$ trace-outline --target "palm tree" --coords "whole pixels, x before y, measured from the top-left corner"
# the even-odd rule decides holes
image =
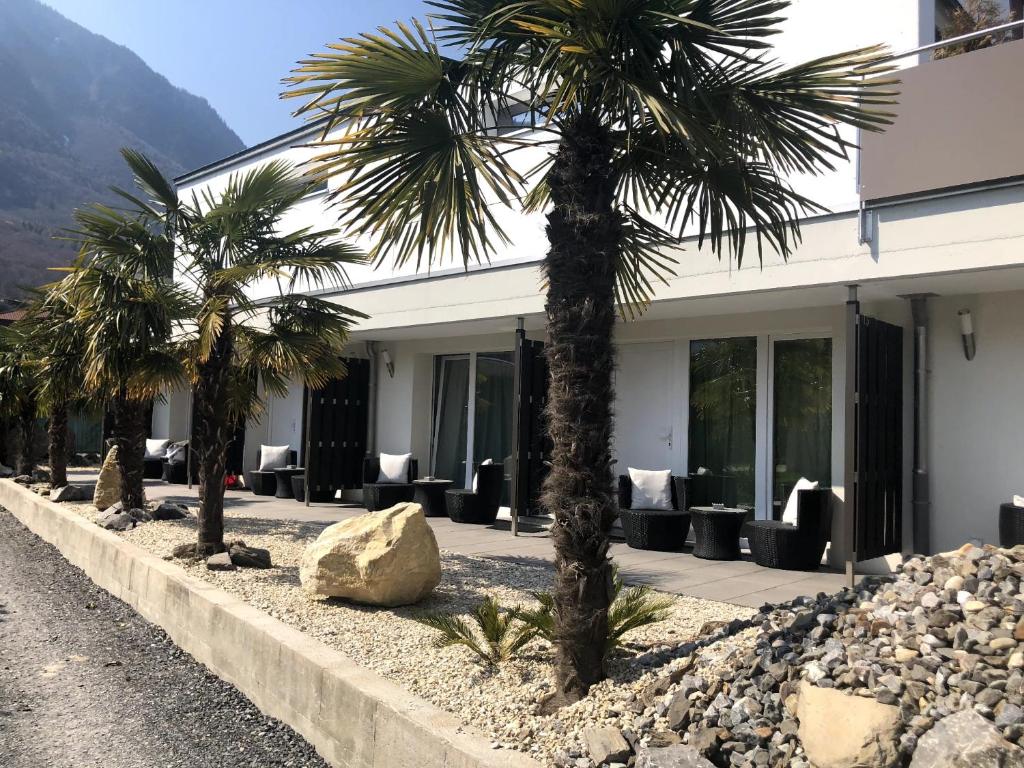
[[[499,205],[546,212],[549,247],[544,262],[550,382],[547,416],[553,448],[543,502],[554,516],[556,677],[561,700],[575,700],[605,676],[605,643],[612,586],[608,533],[616,514],[611,478],[613,331],[617,301],[625,315],[636,314],[651,298],[653,280],[664,279],[674,262],[667,249],[690,233],[719,253],[730,248],[741,260],[748,227],[755,230],[759,256],[763,243],[786,256],[799,236],[799,217],[820,207],[794,191],[782,176],[790,172],[817,173],[845,159],[851,144],[836,124],[876,131],[889,120],[879,106],[891,102],[878,46],[827,56],[799,66],[783,67],[770,57],[770,37],[778,32],[786,1],[756,0],[435,0],[438,40],[462,52],[451,58],[419,22],[340,41],[298,65],[285,96],[304,100],[296,113],[323,123],[316,173],[341,179],[333,195],[342,224],[353,234],[372,238],[374,259],[433,261],[455,253],[466,263],[488,258],[497,244],[510,242],[492,211]],[[550,151],[530,173],[518,173],[509,154],[537,144]],[[508,134],[517,120],[536,123],[543,143]]]
[[[34,351],[37,382],[36,394],[40,411],[48,415],[48,449],[51,486],[55,488],[67,485],[67,445],[69,409],[87,404],[82,363],[86,345],[84,327],[76,320],[76,311],[70,296],[70,277],[40,289],[24,322],[28,331],[28,342]]]
[[[182,383],[184,375],[173,337],[184,309],[184,298],[172,282],[174,243],[146,210],[122,211],[97,203],[74,212],[77,227],[72,236],[81,251],[62,287],[67,303],[74,308],[74,317],[84,336],[83,375],[86,390],[98,401],[108,403],[113,417],[113,433],[122,479],[122,504],[125,509],[144,507],[144,442],[148,431],[146,421],[150,402],[164,389]]]
[[[310,180],[299,176],[289,164],[275,161],[230,178],[222,192],[183,199],[172,183],[143,155],[127,150],[122,152],[135,177],[136,193],[121,193],[133,206],[120,222],[102,220],[104,236],[95,242],[118,242],[124,222],[145,221],[153,251],[175,255],[178,280],[174,289],[158,285],[168,307],[174,307],[176,328],[173,353],[155,355],[149,374],[175,375],[182,370],[194,392],[193,446],[198,460],[200,506],[196,557],[224,551],[224,485],[227,449],[236,423],[258,417],[262,410],[260,386],[271,395],[284,395],[290,378],[299,378],[312,389],[346,374],[341,356],[352,320],[365,316],[329,301],[290,293],[297,283],[310,287],[346,285],[345,265],[362,262],[362,252],[337,240],[337,229],[285,231],[281,223],[310,190]],[[277,289],[270,298],[258,302],[251,297],[264,283]],[[147,375],[146,381],[155,382],[159,376]],[[168,262],[162,274],[171,274]]]
[[[14,422],[14,430],[16,434],[15,475],[31,475],[36,468],[34,449],[34,439],[38,405],[38,380],[33,348],[30,343],[28,327],[24,321],[18,321],[8,327],[0,329],[0,413]]]

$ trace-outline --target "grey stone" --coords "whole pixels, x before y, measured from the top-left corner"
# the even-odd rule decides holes
[[[272,567],[271,555],[269,550],[260,548],[246,546],[243,544],[232,544],[229,549],[230,560],[235,565],[239,567],[263,569],[267,569]]]
[[[117,531],[124,531],[132,529],[137,525],[137,520],[127,513],[118,511],[113,513],[102,516],[98,521],[98,524],[105,529]]]
[[[67,485],[51,490],[49,500],[56,502],[83,501],[87,499],[87,495],[85,489],[81,487],[73,485]]]
[[[236,566],[232,561],[230,554],[227,552],[223,552],[212,555],[206,559],[206,568],[212,571],[228,571],[235,570]]]
[[[150,513],[153,520],[174,520],[189,517],[188,509],[186,506],[169,502],[164,502],[159,505]]]
[[[714,768],[714,764],[703,757],[693,746],[679,744],[666,747],[655,748],[641,747],[636,754],[635,768]]]
[[[626,762],[632,753],[630,747],[619,729],[612,727],[592,727],[584,730],[582,735],[591,760],[597,765],[615,762]]]
[[[974,711],[964,710],[941,720],[919,740],[909,768],[1006,768],[1024,766],[1024,751],[1004,739],[998,729]]]

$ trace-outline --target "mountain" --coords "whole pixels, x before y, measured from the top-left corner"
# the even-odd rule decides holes
[[[18,294],[21,286],[38,285],[56,277],[47,267],[67,264],[75,255],[72,245],[51,239],[72,223],[71,210],[91,202],[113,200],[110,185],[129,186],[131,178],[117,150],[126,145],[143,151],[170,177],[241,150],[245,145],[205,100],[172,85],[127,48],[82,28],[36,0],[0,0],[0,304]]]

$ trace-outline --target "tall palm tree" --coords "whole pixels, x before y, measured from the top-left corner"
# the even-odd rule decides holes
[[[76,320],[76,311],[70,296],[70,277],[39,289],[25,321],[28,329],[28,342],[34,351],[37,383],[36,394],[40,411],[48,417],[48,450],[51,486],[55,488],[67,485],[67,445],[69,410],[88,404],[83,371],[83,361],[86,345],[85,328]]]
[[[285,96],[304,100],[296,113],[324,123],[317,172],[342,179],[332,195],[347,231],[375,240],[371,253],[378,261],[436,260],[455,253],[465,262],[488,258],[496,244],[510,242],[493,212],[499,205],[546,212],[549,249],[544,260],[550,384],[547,416],[553,447],[543,503],[554,516],[556,676],[561,699],[576,700],[605,675],[605,642],[612,585],[608,534],[616,513],[611,480],[613,331],[616,301],[629,316],[650,300],[653,282],[671,272],[670,247],[691,232],[717,252],[731,247],[740,260],[750,227],[758,242],[786,256],[797,238],[800,215],[821,209],[785,182],[786,172],[819,172],[846,158],[851,145],[836,123],[876,131],[888,120],[878,108],[894,95],[886,90],[877,46],[833,55],[787,68],[771,59],[769,38],[778,32],[785,1],[759,0],[435,0],[437,38],[461,53],[448,57],[419,22],[343,40],[299,63]],[[536,120],[546,155],[529,174],[515,170],[509,154],[539,141],[507,134],[517,112]]]
[[[38,381],[35,351],[30,343],[28,325],[22,321],[18,321],[10,326],[0,329],[0,413],[13,422],[16,442],[14,471],[16,475],[31,475],[36,468],[34,449],[35,428],[38,408]]]
[[[74,308],[75,320],[84,334],[83,376],[86,390],[98,401],[108,403],[113,417],[113,435],[121,477],[122,505],[127,509],[144,507],[144,442],[148,431],[146,419],[151,401],[164,389],[182,383],[184,375],[173,337],[184,309],[184,299],[172,280],[175,245],[156,219],[144,210],[119,210],[98,203],[74,211],[77,228],[71,236],[80,247],[79,257],[62,286],[67,302]]]
[[[284,220],[310,191],[311,180],[302,177],[287,163],[271,162],[244,173],[232,175],[222,192],[181,197],[173,184],[144,155],[126,150],[123,154],[134,175],[136,192],[121,194],[132,203],[130,212],[120,214],[121,222],[145,221],[156,251],[173,255],[177,281],[172,291],[165,284],[159,289],[175,312],[174,351],[154,359],[153,371],[183,372],[194,392],[193,445],[198,461],[200,505],[196,556],[204,556],[225,550],[223,509],[227,451],[236,423],[258,417],[262,410],[261,386],[269,395],[285,395],[290,378],[298,378],[313,389],[346,374],[341,357],[351,323],[364,315],[337,304],[291,292],[297,283],[310,287],[346,285],[345,265],[363,262],[361,251],[337,240],[338,229],[285,229]],[[107,241],[117,243],[122,231],[118,223],[102,222]],[[262,290],[270,295],[259,302],[252,297]]]

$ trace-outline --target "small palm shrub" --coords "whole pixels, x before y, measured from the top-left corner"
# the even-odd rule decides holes
[[[440,648],[461,645],[469,649],[488,665],[494,666],[512,657],[539,633],[534,626],[519,620],[521,611],[518,606],[506,611],[502,610],[496,600],[489,596],[472,613],[473,624],[456,614],[445,613],[416,618],[416,621],[437,631],[435,646]]]
[[[673,601],[669,598],[663,598],[653,595],[650,587],[645,585],[625,587],[615,567],[613,571],[613,600],[609,609],[606,648],[608,653],[621,646],[623,636],[632,630],[667,619]],[[537,592],[532,595],[540,604],[539,608],[518,611],[519,619],[535,629],[538,635],[549,642],[553,642],[554,622],[554,601],[552,595],[546,592]]]

